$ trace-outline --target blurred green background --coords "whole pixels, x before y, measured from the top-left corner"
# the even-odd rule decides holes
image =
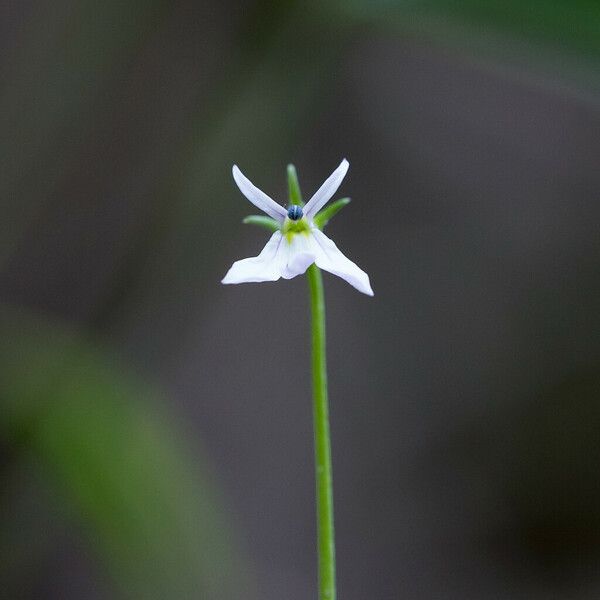
[[[600,587],[600,4],[590,0],[268,2],[4,0],[0,10],[0,599],[304,599],[317,597],[306,288],[304,279],[226,288],[218,283],[233,260],[259,253],[267,234],[240,223],[253,209],[236,189],[230,174],[234,162],[264,191],[285,202],[285,164],[295,162],[305,193],[311,194],[344,156],[352,166],[340,192],[354,200],[328,228],[338,245],[370,274],[376,298],[366,299],[340,280],[326,275],[340,600],[598,598]]]

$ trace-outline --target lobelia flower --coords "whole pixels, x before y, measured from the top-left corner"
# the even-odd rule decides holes
[[[315,217],[337,190],[345,176],[349,167],[349,162],[345,158],[338,167],[322,185],[305,205],[291,204],[287,209],[280,205],[250,182],[234,164],[232,171],[234,179],[243,195],[251,202],[279,224],[279,229],[274,232],[264,248],[258,256],[235,261],[221,282],[225,284],[252,282],[276,281],[281,277],[289,279],[304,273],[311,264],[315,263],[320,268],[342,278],[362,293],[373,296],[373,291],[370,284],[368,275],[338,249],[334,242],[321,231],[315,222]]]

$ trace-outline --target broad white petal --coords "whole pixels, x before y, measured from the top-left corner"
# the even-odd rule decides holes
[[[363,271],[353,262],[343,255],[334,242],[316,228],[312,230],[312,244],[316,255],[315,262],[318,267],[344,279],[359,291],[370,296],[374,295],[373,291],[371,287],[368,275]]]
[[[249,282],[253,282],[274,281],[280,278],[281,274],[279,264],[279,255],[284,244],[287,245],[280,231],[276,231],[271,237],[264,248],[258,256],[244,259],[235,262],[222,280],[222,284],[233,284]]]
[[[246,177],[235,164],[232,169],[233,177],[243,195],[252,203],[268,215],[280,222],[284,220],[287,214],[285,208],[281,206],[258,188]]]
[[[289,242],[285,237],[281,245],[280,270],[282,278],[290,279],[305,272],[310,265],[315,261],[315,254],[310,234],[298,233],[292,236]]]
[[[317,213],[331,198],[335,193],[341,184],[348,170],[349,166],[348,160],[344,159],[337,168],[321,186],[306,204],[303,209],[305,215],[311,220]]]

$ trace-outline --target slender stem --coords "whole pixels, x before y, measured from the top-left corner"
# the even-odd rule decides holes
[[[306,271],[309,284],[312,324],[312,361],[313,407],[315,459],[317,532],[318,546],[319,600],[336,600],[335,562],[335,551],[330,434],[327,383],[326,355],[325,306],[322,273],[315,263]],[[289,198],[291,204],[304,205],[295,167],[291,164],[287,167]]]
[[[307,271],[310,294],[312,321],[312,366],[313,388],[313,409],[315,450],[316,499],[318,550],[319,600],[335,600],[336,594],[335,567],[335,548],[333,506],[331,453],[327,383],[326,356],[325,305],[321,270],[314,263]]]

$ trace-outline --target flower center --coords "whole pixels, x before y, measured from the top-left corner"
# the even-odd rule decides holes
[[[292,220],[288,215],[281,227],[281,231],[289,243],[295,235],[300,234],[309,235],[311,230],[311,226],[306,218],[302,217],[297,220]]]
[[[288,215],[289,219],[293,221],[297,221],[303,217],[303,212],[302,208],[298,205],[293,204],[295,205],[290,205],[287,212],[287,217]]]

